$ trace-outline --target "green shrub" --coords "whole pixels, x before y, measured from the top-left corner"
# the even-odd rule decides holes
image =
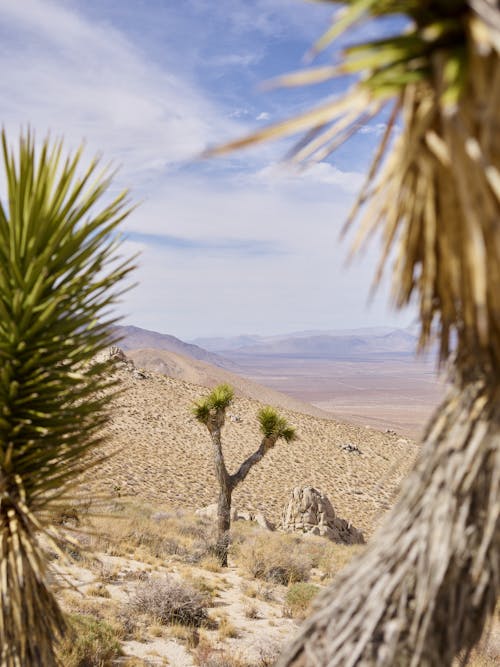
[[[285,597],[284,608],[284,614],[294,618],[302,618],[306,615],[312,601],[319,591],[319,587],[309,583],[304,582],[300,582],[291,585],[288,589]]]
[[[60,644],[58,654],[60,662],[65,667],[106,667],[113,664],[117,657],[121,655],[120,643],[116,638],[116,631],[106,622],[87,616],[73,614],[68,617],[70,632]]]

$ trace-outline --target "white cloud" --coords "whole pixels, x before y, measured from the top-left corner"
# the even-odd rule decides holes
[[[364,175],[357,172],[344,172],[333,165],[325,162],[313,164],[306,168],[295,168],[281,164],[272,164],[263,168],[256,174],[255,178],[260,181],[269,185],[282,184],[290,184],[295,188],[300,184],[303,189],[307,188],[311,192],[310,187],[316,185],[321,185],[334,186],[346,193],[354,193],[358,192],[364,181]]]
[[[107,25],[91,22],[66,5],[48,0],[25,0],[18,2],[0,0],[0,19],[5,27],[23,41],[23,47],[5,40],[0,45],[0,96],[3,106],[2,121],[7,128],[16,131],[20,125],[31,124],[39,134],[52,133],[63,134],[69,144],[78,145],[84,136],[92,152],[100,151],[124,165],[123,176],[144,179],[149,171],[160,171],[179,161],[193,157],[223,132],[228,133],[228,118],[222,120],[218,109],[191,84],[152,62],[120,32]]]
[[[231,53],[213,56],[205,60],[205,65],[224,68],[225,67],[239,67],[237,68],[246,67],[256,64],[262,60],[263,53],[254,51],[255,52],[239,53]]]
[[[381,123],[368,124],[361,126],[358,132],[361,134],[375,134],[377,137],[383,134],[387,128],[387,124],[380,122]]]
[[[245,98],[235,98],[232,113],[205,94],[195,80],[152,60],[134,41],[108,23],[87,19],[72,3],[50,0],[0,0],[0,18],[6,35],[0,46],[2,121],[15,135],[20,125],[31,124],[40,136],[50,129],[75,147],[85,137],[91,154],[97,150],[124,165],[119,181],[134,184],[145,200],[126,222],[125,229],[132,234],[125,251],[143,250],[138,273],[139,287],[125,297],[122,309],[136,324],[185,336],[216,332],[262,331],[376,324],[383,322],[382,310],[368,320],[364,314],[373,257],[347,273],[342,270],[348,245],[339,246],[338,233],[362,177],[358,172],[343,172],[329,163],[321,163],[304,172],[289,172],[273,164],[284,146],[266,146],[240,156],[237,169],[233,162],[183,171],[178,165],[222,137],[237,136],[244,131],[242,120],[256,114]],[[234,30],[278,30],[285,25],[294,31],[304,10],[286,0],[258,0],[254,3],[222,0],[216,11],[227,11]],[[165,235],[194,242],[180,249],[133,235]],[[242,66],[250,51],[225,55],[227,65]],[[188,0],[199,5],[200,17],[208,16],[215,3],[202,0]],[[205,241],[221,242],[221,251],[206,251]],[[245,242],[258,251],[245,253]],[[261,112],[256,120],[267,120],[267,112]],[[170,52],[164,62],[174,61]]]
[[[270,113],[266,112],[261,112],[256,116],[256,120],[259,121],[265,121],[269,120],[270,117]]]

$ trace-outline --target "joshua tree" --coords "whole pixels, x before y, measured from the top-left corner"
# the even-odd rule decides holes
[[[500,14],[497,0],[351,0],[315,48],[320,49],[356,22],[380,16],[405,15],[409,19],[403,32],[384,39],[362,43],[347,48],[340,63],[282,77],[282,85],[312,84],[345,74],[358,74],[358,80],[345,95],[331,99],[315,109],[214,151],[221,152],[302,130],[308,131],[291,158],[298,161],[321,160],[384,108],[388,125],[350,219],[363,212],[358,240],[381,227],[385,243],[381,267],[394,243],[398,244],[393,285],[398,308],[415,299],[419,304],[421,328],[420,347],[425,347],[435,335],[440,344],[440,359],[452,365],[452,389],[429,423],[418,462],[393,510],[365,551],[319,600],[315,611],[278,665],[383,666],[447,667],[461,650],[466,656],[479,637],[495,605],[500,585],[500,68]],[[400,135],[396,131],[398,118],[403,126]]]
[[[88,364],[92,357],[112,341],[109,309],[118,295],[115,286],[131,269],[129,261],[111,262],[118,244],[114,230],[128,212],[126,192],[98,207],[110,184],[109,174],[97,172],[97,161],[80,171],[80,152],[62,160],[62,145],[46,142],[37,149],[30,133],[23,137],[15,155],[2,133],[3,160],[7,186],[7,200],[0,202],[0,664],[4,667],[51,667],[56,665],[55,644],[65,628],[64,618],[46,580],[46,564],[37,536],[41,531],[50,538],[50,517],[84,463],[84,455],[101,442],[100,430],[106,419],[106,407],[113,393],[113,381],[102,376],[103,364]]]
[[[227,470],[222,449],[221,433],[225,422],[226,411],[233,399],[234,394],[232,388],[225,383],[215,388],[209,396],[197,402],[194,407],[193,411],[198,421],[206,426],[211,436],[216,476],[219,486],[218,511],[218,528],[217,555],[223,567],[227,567],[227,562],[231,516],[231,505],[232,493],[237,486],[244,481],[253,466],[257,464],[281,437],[287,442],[293,441],[296,437],[295,429],[271,407],[264,407],[259,411],[257,416],[263,438],[258,449],[243,462],[235,473],[231,474]]]

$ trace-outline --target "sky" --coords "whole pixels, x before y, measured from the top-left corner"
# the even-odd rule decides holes
[[[202,150],[300,111],[326,96],[338,94],[350,83],[346,80],[309,89],[262,91],[262,81],[301,67],[304,54],[331,22],[333,5],[295,0],[0,0],[0,120],[12,138],[29,125],[40,136],[63,137],[68,150],[77,148],[84,140],[86,160],[98,154],[119,168],[113,187],[116,192],[128,186],[132,201],[140,203],[122,226],[125,254],[140,253],[134,279],[137,284],[117,306],[124,322],[189,339],[202,336],[250,333],[267,335],[289,331],[411,325],[413,312],[396,313],[390,308],[389,281],[385,280],[372,300],[368,296],[379,253],[378,239],[348,265],[349,242],[339,240],[340,229],[359,188],[384,125],[381,117],[362,127],[334,156],[299,174],[284,166],[281,160],[292,144],[287,140],[213,160],[200,160]],[[377,35],[394,29],[394,24],[363,27],[364,33]],[[320,64],[337,56],[335,50],[321,55]]]

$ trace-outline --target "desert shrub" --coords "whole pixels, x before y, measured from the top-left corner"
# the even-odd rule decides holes
[[[238,637],[240,633],[239,632],[235,625],[231,622],[227,616],[221,618],[219,623],[218,632],[220,639],[234,638]]]
[[[271,643],[262,644],[258,649],[258,656],[255,660],[250,660],[232,651],[227,651],[218,647],[214,647],[209,641],[205,640],[199,642],[195,655],[196,662],[201,667],[273,667],[277,661],[280,651],[278,645]]]
[[[305,616],[312,600],[320,590],[319,587],[309,583],[303,582],[300,582],[290,585],[286,593],[284,604],[284,614],[291,617],[297,618],[301,618]]]
[[[190,586],[184,583],[176,581],[170,577],[160,578],[151,577],[136,587],[135,592],[130,601],[129,605],[134,611],[152,616],[158,623],[167,624],[177,623],[188,626],[199,627],[208,620],[206,605],[206,600],[200,593]]]
[[[319,547],[313,555],[313,566],[318,568],[329,578],[333,578],[357,555],[363,551],[366,545],[347,545],[331,543],[321,540]]]
[[[270,582],[286,585],[295,582],[307,580],[311,571],[312,561],[301,541],[290,535],[267,533],[262,532],[249,536],[247,540],[237,545],[235,552],[236,559],[243,568],[248,571],[251,576]]]
[[[60,663],[66,667],[106,667],[113,664],[117,657],[121,655],[120,644],[116,637],[116,631],[112,626],[103,621],[87,616],[73,614],[68,617],[70,631],[63,641],[59,644],[58,656]]]

